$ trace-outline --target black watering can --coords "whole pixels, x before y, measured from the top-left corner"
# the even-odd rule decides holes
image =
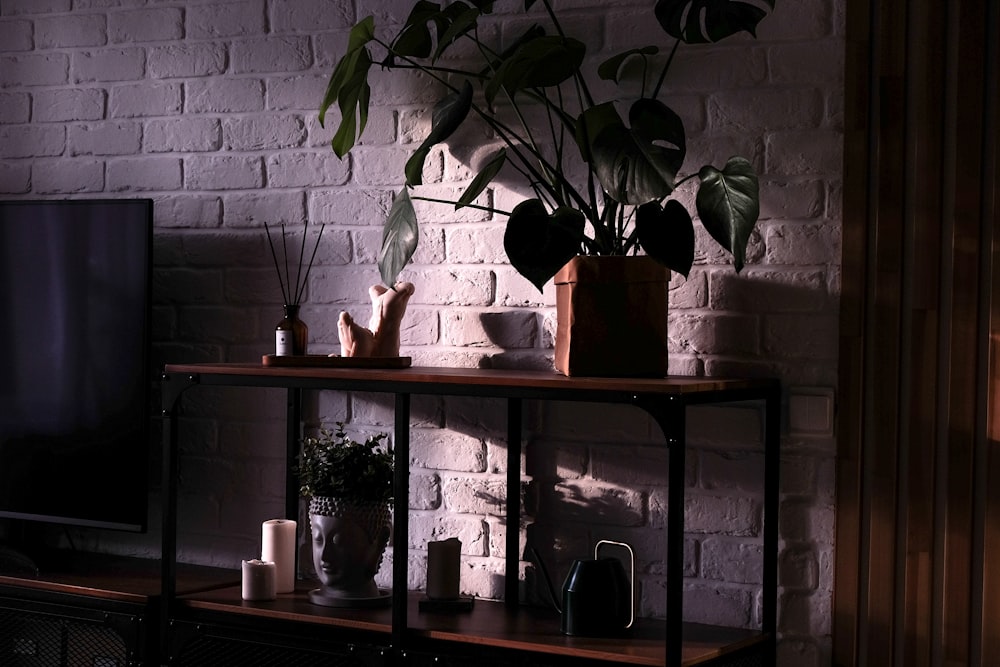
[[[621,635],[634,624],[634,552],[627,543],[601,540],[595,546],[593,559],[578,559],[574,561],[564,582],[561,609],[547,570],[535,550],[535,555],[554,602],[561,615],[561,630],[565,635],[594,637]],[[627,548],[629,555],[631,576],[627,576],[620,559],[612,557],[600,558],[601,547],[606,545],[612,545]]]

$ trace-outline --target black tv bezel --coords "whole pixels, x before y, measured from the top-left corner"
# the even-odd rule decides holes
[[[150,198],[77,198],[73,199],[12,199],[0,200],[0,207],[19,207],[56,206],[75,207],[98,205],[106,207],[129,206],[141,207],[146,231],[146,264],[145,289],[146,299],[142,329],[144,338],[142,346],[143,392],[142,403],[145,407],[141,427],[141,441],[145,446],[145,456],[136,457],[144,462],[141,470],[128,470],[129,474],[143,475],[141,486],[145,493],[141,495],[142,508],[135,512],[135,521],[96,517],[80,517],[7,510],[0,507],[0,518],[5,519],[137,533],[148,533],[150,522],[150,467],[153,451],[151,441],[153,415],[150,407],[152,394],[151,387],[154,375],[153,370],[150,366],[152,357],[152,316],[154,201]]]

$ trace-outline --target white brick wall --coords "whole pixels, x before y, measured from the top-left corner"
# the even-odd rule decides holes
[[[156,200],[155,361],[251,360],[270,350],[281,303],[262,224],[287,224],[298,239],[304,225],[328,224],[302,308],[313,352],[337,351],[336,316],[342,308],[365,320],[382,218],[402,180],[401,165],[426,132],[436,89],[405,75],[379,75],[364,144],[342,162],[328,149],[333,130],[320,127],[315,111],[351,24],[371,12],[379,25],[406,17],[410,0],[2,0],[0,9],[0,197],[149,196]],[[779,0],[775,14],[760,26],[758,40],[739,39],[700,49],[682,48],[668,86],[689,133],[688,168],[738,152],[752,158],[761,176],[761,220],[739,277],[701,233],[693,273],[671,280],[670,369],[683,374],[780,376],[788,401],[783,435],[780,585],[781,665],[828,664],[833,556],[836,345],[842,126],[843,0]],[[637,548],[643,615],[664,613],[662,531],[666,515],[665,458],[656,424],[630,407],[528,404],[522,495],[527,517],[520,542],[539,545],[558,574],[600,538],[625,539]],[[403,346],[417,364],[550,368],[555,294],[550,284],[541,294],[511,269],[502,252],[503,220],[475,210],[420,204],[422,246],[404,277],[418,285],[404,324]],[[259,549],[260,522],[282,513],[282,392],[200,389],[186,411],[182,462],[181,558],[233,567]],[[425,542],[457,535],[464,543],[463,591],[475,595],[500,596],[506,486],[503,402],[498,401],[416,397],[412,406],[410,586],[422,586]],[[694,450],[687,460],[686,612],[692,620],[753,626],[760,619],[761,475],[760,413],[752,408],[693,409],[688,420]],[[571,30],[579,29],[604,55],[660,36],[645,2],[557,2]],[[354,431],[391,430],[392,400],[380,395],[311,395],[306,409],[312,423],[347,420]],[[475,144],[434,151],[424,173],[430,195],[452,197],[470,177]],[[76,534],[77,543],[118,551],[155,554],[155,533],[147,537]],[[489,33],[509,39],[524,23],[519,2],[501,1]],[[525,193],[513,182],[483,196],[508,211]],[[525,563],[528,599],[543,599],[532,564]]]

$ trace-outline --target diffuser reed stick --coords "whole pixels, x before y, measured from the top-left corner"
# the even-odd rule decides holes
[[[278,279],[284,304],[295,306],[299,305],[308,280],[316,255],[321,237],[325,228],[325,224],[322,225],[317,237],[304,274],[302,270],[306,247],[306,238],[308,230],[308,222],[303,230],[301,246],[298,255],[294,289],[291,280],[291,275],[289,267],[289,257],[285,225],[281,224],[281,235],[284,270],[283,274],[269,227],[265,221],[264,225],[271,253]]]

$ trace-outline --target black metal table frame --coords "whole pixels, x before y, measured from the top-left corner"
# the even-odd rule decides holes
[[[196,372],[172,372],[169,364],[161,377],[163,429],[162,624],[165,631],[172,617],[175,597],[177,531],[178,409],[181,395],[194,385],[287,388],[286,421],[286,462],[295,460],[302,431],[302,390],[359,391],[394,395],[394,453],[397,461],[409,461],[410,401],[412,395],[444,395],[507,399],[507,473],[505,573],[516,573],[505,577],[505,604],[518,605],[519,530],[520,512],[519,494],[510,491],[519,487],[523,400],[538,400],[630,404],[648,413],[662,430],[668,450],[668,500],[666,538],[666,665],[681,665],[683,605],[683,563],[686,432],[686,408],[693,405],[764,401],[764,475],[762,607],[761,632],[769,636],[769,652],[773,659],[776,631],[780,421],[781,385],[775,380],[753,380],[745,387],[669,394],[613,388],[590,388],[438,383],[409,380],[404,372],[389,380],[381,375],[370,379],[338,376],[310,377],[278,373],[248,374],[244,371],[226,373],[224,364],[206,364],[203,373],[194,365],[180,366]],[[392,581],[407,582],[409,465],[395,465]],[[406,586],[393,585],[391,647],[397,651],[404,649],[407,624]],[[286,518],[298,517],[298,486],[291,466],[286,464]]]

